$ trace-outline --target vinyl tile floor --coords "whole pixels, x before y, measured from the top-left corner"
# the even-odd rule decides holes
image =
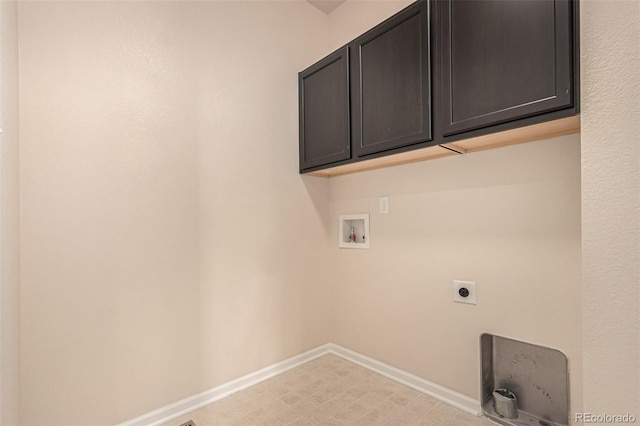
[[[191,420],[198,426],[225,425],[241,426],[262,425],[276,426],[284,425],[403,425],[446,426],[491,426],[496,424],[485,419],[471,415],[343,359],[330,353],[286,372],[169,422],[164,426],[179,426]]]

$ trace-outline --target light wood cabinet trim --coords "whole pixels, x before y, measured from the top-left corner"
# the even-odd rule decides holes
[[[580,115],[569,117],[529,126],[486,135],[450,143],[443,145],[462,153],[469,153],[506,146],[561,136],[580,132]]]
[[[331,177],[405,164],[456,155],[463,154],[556,137],[580,132],[580,115],[574,116],[524,127],[454,142],[438,146],[429,147],[355,163],[347,164],[317,171],[305,173],[310,176]]]

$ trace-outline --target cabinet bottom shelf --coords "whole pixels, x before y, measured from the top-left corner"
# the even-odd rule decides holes
[[[481,136],[444,144],[391,155],[306,173],[306,175],[324,177],[331,177],[422,161],[469,153],[555,137],[572,134],[580,132],[580,115],[569,117]]]

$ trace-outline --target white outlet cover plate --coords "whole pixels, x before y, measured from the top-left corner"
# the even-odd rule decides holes
[[[476,282],[467,281],[453,280],[453,300],[454,302],[470,304],[476,305],[477,302]],[[466,297],[462,297],[459,292],[460,288],[465,288],[469,291],[469,295]]]
[[[390,204],[389,206],[390,201],[388,196],[384,196],[379,198],[379,213],[382,214],[389,214],[390,212]]]

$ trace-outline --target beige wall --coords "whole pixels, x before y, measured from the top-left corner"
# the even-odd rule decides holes
[[[582,117],[581,152],[575,137],[564,138],[566,147],[550,146],[558,141],[539,142],[532,145],[479,154],[472,159],[450,158],[426,164],[344,177],[331,181],[332,221],[342,212],[372,211],[372,253],[332,251],[337,266],[334,270],[334,326],[336,341],[468,394],[477,396],[477,388],[468,377],[476,378],[475,347],[461,351],[460,338],[451,336],[459,327],[461,317],[450,318],[454,309],[463,312],[475,322],[472,326],[462,328],[462,333],[473,335],[483,327],[555,346],[568,353],[572,367],[572,412],[583,410],[593,413],[632,413],[640,418],[640,327],[639,262],[640,255],[639,122],[640,3],[631,1],[606,2],[590,0],[581,2],[581,31]],[[517,193],[478,188],[469,173],[504,156],[504,163],[519,163],[527,152],[534,163],[526,163],[510,177],[497,161],[495,170],[487,171],[511,185],[521,173],[555,167],[560,181],[546,181],[543,175],[540,185],[568,193],[555,204],[572,225],[545,241],[520,239],[518,247],[525,250],[548,249],[559,257],[544,256],[549,264],[535,271],[536,280],[518,280],[516,287],[508,276],[509,268],[496,268],[492,253],[501,263],[518,253],[503,252],[493,240],[488,253],[473,254],[469,239],[482,243],[482,228],[475,226],[490,216],[465,216],[456,227],[441,206],[450,206],[448,214],[460,219],[463,200],[448,199],[447,195],[459,187],[475,195],[472,206],[486,212],[484,197],[506,207],[499,214],[507,213],[509,197],[527,194],[527,188],[518,188]],[[430,277],[437,276],[446,283],[454,276],[479,281],[479,299],[486,300],[487,287],[478,280],[478,275],[489,278],[489,291],[509,294],[523,288],[527,296],[544,303],[544,316],[530,325],[524,317],[507,326],[497,324],[498,318],[489,319],[481,301],[473,314],[468,308],[442,304],[440,298],[451,297],[440,287],[432,287]],[[400,8],[403,4],[349,1],[330,15],[330,46],[334,50]],[[427,342],[414,324],[435,315],[432,311],[446,315],[433,320],[439,326],[428,334],[440,336],[453,351],[440,350],[441,341]],[[537,216],[525,226],[541,234],[562,217]],[[392,216],[377,216],[376,196],[391,195]],[[444,239],[436,250],[437,237],[443,227],[453,235],[464,233],[455,242]],[[425,218],[437,213],[444,223],[434,224],[417,217],[416,209],[423,208]],[[575,227],[582,219],[582,282],[580,286],[580,254],[576,245],[581,233]],[[435,253],[435,261],[424,255],[422,268],[417,266],[419,256],[410,249],[418,245],[421,252]],[[502,217],[513,239],[526,228],[516,229],[512,218]],[[449,359],[452,353],[463,360],[463,374],[455,372]],[[547,148],[568,150],[565,156],[545,159]],[[538,201],[549,204],[546,196],[529,192],[526,203]],[[584,409],[581,403],[581,352],[584,356]],[[389,257],[399,266],[385,271],[378,265]],[[576,162],[581,157],[582,183],[576,176]],[[427,351],[429,361],[436,357],[437,371],[424,362]],[[513,275],[532,267],[529,259]],[[421,351],[408,350],[410,344],[421,343]],[[581,193],[582,214],[574,199]],[[406,217],[393,217],[398,206]],[[464,160],[472,164],[471,169],[457,165]],[[528,304],[513,313],[530,311]],[[561,322],[557,327],[552,325],[553,317]],[[488,178],[474,175],[481,183]],[[470,271],[462,277],[457,271]],[[439,183],[444,179],[454,184]]]
[[[19,3],[23,302],[22,306],[23,424],[112,424],[140,415],[329,341],[327,277],[321,265],[326,265],[327,181],[297,175],[297,73],[326,50],[326,16],[304,2],[23,2]]]
[[[20,423],[20,337],[19,330],[20,326],[19,245],[19,234],[18,127],[17,9],[16,1],[1,1],[0,7],[0,126],[3,132],[0,136],[0,358],[0,425],[13,425]]]
[[[640,419],[640,142],[640,1],[605,2],[588,0],[581,3],[582,107],[583,114],[582,153],[583,313],[584,359],[584,410],[596,414],[618,414],[631,413]]]
[[[330,179],[332,235],[337,235],[337,218],[341,214],[370,212],[371,249],[367,251],[338,249],[336,241],[331,241],[332,282],[334,287],[333,312],[335,342],[477,399],[479,395],[479,334],[487,332],[560,349],[568,356],[571,366],[571,398],[574,411],[581,407],[580,195],[580,139],[575,135],[552,140]],[[408,2],[371,2],[349,1],[330,14],[331,49],[337,48],[405,6]],[[452,283],[454,279],[477,281],[479,305],[471,306],[452,303]],[[378,215],[378,196],[390,195],[391,215]]]
[[[335,50],[359,36],[413,2],[412,0],[348,0],[332,12],[329,16],[328,22],[330,51]]]
[[[478,398],[478,334],[485,331],[556,347],[570,356],[573,412],[582,409],[582,333],[585,358],[585,410],[637,412],[640,357],[638,275],[638,117],[637,81],[638,3],[584,1],[582,5],[583,103],[582,159],[584,288],[580,283],[580,137],[574,136],[327,180],[297,176],[297,72],[409,4],[409,0],[383,2],[348,1],[327,17],[303,2],[21,2],[20,7],[21,148],[23,321],[22,342],[23,424],[107,424],[129,419],[331,340],[473,397]],[[371,212],[372,248],[366,252],[336,249],[337,214]],[[17,244],[6,232],[3,228],[2,287],[2,362],[16,355],[16,291],[5,283],[6,244]],[[15,149],[8,157],[3,144],[2,223],[16,224],[16,203],[3,203],[16,187],[4,176],[15,169]],[[465,306],[451,302],[451,279],[475,280],[478,284],[478,306]],[[377,215],[377,196],[391,196],[391,215]],[[2,377],[2,389],[16,393],[15,369]],[[2,417],[17,402],[3,393]],[[15,317],[8,335],[5,314]],[[14,291],[7,308],[6,288]]]
[[[364,250],[331,249],[334,292],[334,342],[474,398],[479,398],[479,335],[485,332],[561,349],[571,362],[572,402],[579,405],[581,360],[580,237],[580,147],[578,135],[534,143],[336,178],[330,181],[332,232],[335,236],[339,214],[370,213],[371,249]],[[478,305],[474,306],[452,302],[452,283],[454,279],[476,281]],[[390,215],[378,215],[378,196],[390,195]]]

